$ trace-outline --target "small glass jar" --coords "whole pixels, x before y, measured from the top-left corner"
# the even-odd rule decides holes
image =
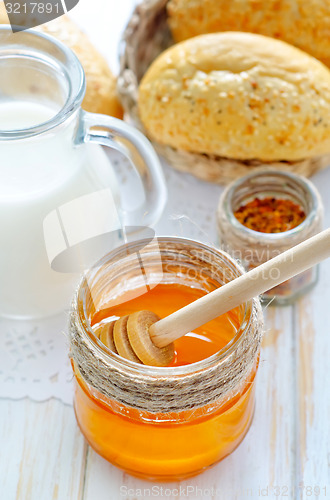
[[[314,235],[322,231],[323,213],[323,206],[321,198],[316,188],[309,180],[294,174],[270,170],[266,170],[263,172],[253,173],[230,184],[221,195],[217,215],[217,220],[221,247],[243,264],[246,270],[250,270]],[[261,199],[267,197],[271,197],[290,200],[298,205],[304,210],[306,217],[304,221],[296,227],[288,231],[277,233],[264,233],[249,229],[238,221],[233,213],[241,206],[257,198]],[[318,278],[318,267],[316,266],[265,292],[261,297],[264,302],[270,302],[275,305],[286,305],[291,303],[314,286]]]
[[[75,377],[75,392],[74,407],[79,426],[90,445],[107,460],[131,474],[150,480],[179,480],[196,474],[227,456],[239,445],[249,429],[254,414],[255,384],[262,330],[262,315],[259,301],[255,299],[241,305],[237,310],[239,320],[237,333],[222,350],[208,358],[190,365],[162,368],[140,365],[122,358],[109,350],[96,338],[91,327],[91,317],[111,300],[119,300],[124,291],[140,289],[141,285],[155,286],[159,283],[177,283],[209,292],[245,272],[229,255],[200,243],[179,238],[163,237],[143,246],[143,242],[129,244],[109,254],[83,278],[73,303],[70,325],[71,358]]]

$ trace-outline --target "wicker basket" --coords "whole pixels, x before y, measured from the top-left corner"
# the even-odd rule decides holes
[[[121,44],[121,67],[118,82],[118,90],[127,117],[142,131],[147,135],[139,117],[137,105],[138,89],[139,82],[154,59],[163,51],[174,43],[167,22],[166,4],[168,0],[143,0],[135,9],[124,33]],[[330,164],[330,155],[294,162],[281,162],[263,163],[256,160],[246,162],[204,154],[192,153],[163,145],[153,141],[154,146],[158,153],[166,159],[172,166],[178,170],[190,173],[201,179],[221,184],[225,184],[235,179],[252,172],[269,168],[293,172],[308,177]]]

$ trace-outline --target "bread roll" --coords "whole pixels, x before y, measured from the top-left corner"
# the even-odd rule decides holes
[[[181,150],[243,160],[280,161],[296,161],[330,153],[330,72],[323,64],[299,50],[281,41],[255,34],[229,32],[198,36],[178,44],[163,52],[153,63],[141,81],[138,101],[140,118],[150,137],[159,143]]]
[[[170,0],[168,4],[169,22],[175,41],[181,41],[202,34],[223,31],[241,31],[261,34],[287,41],[319,59],[326,65],[330,67],[330,0]]]
[[[94,47],[85,33],[67,16],[63,16],[41,26],[36,27],[35,30],[51,35],[64,43],[74,51],[79,59],[84,69],[86,77],[86,94],[82,105],[84,109],[90,112],[106,114],[120,118],[123,116],[123,111],[118,99],[116,89],[116,79],[110,70],[104,58]],[[0,24],[9,24],[8,17],[3,2],[0,2]]]

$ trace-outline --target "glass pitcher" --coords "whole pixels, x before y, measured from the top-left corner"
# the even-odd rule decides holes
[[[122,227],[151,226],[158,220],[166,202],[166,189],[159,160],[148,140],[138,131],[119,120],[108,116],[86,113],[80,108],[85,91],[85,80],[82,66],[72,51],[53,38],[30,31],[12,33],[10,27],[0,27],[0,316],[20,318],[46,317],[69,307],[74,287],[78,279],[77,269],[70,269],[70,265],[58,269],[52,265],[66,250],[79,247],[76,254],[80,252],[79,243],[104,235],[110,236],[102,239],[92,257],[98,259],[123,237]],[[142,182],[145,197],[142,205],[132,212],[124,212],[120,202],[120,186],[108,157],[99,144],[116,149],[130,159]]]

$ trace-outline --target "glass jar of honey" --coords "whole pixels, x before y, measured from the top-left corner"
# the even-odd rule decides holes
[[[169,367],[146,366],[124,359],[107,348],[98,338],[96,333],[100,325],[139,310],[150,310],[163,317],[241,275],[244,270],[228,254],[195,241],[178,238],[163,237],[150,241],[130,243],[109,254],[83,277],[73,302],[70,324],[71,359],[75,378],[74,408],[79,426],[90,445],[107,460],[131,474],[150,480],[180,480],[196,474],[227,456],[239,445],[249,429],[254,414],[255,383],[262,330],[262,315],[259,301],[254,299],[188,334],[175,342],[175,359]]]
[[[250,270],[314,235],[322,231],[323,213],[323,206],[321,198],[316,188],[309,180],[294,174],[266,169],[264,172],[253,173],[230,184],[221,195],[217,215],[217,220],[221,247],[244,265],[246,270]],[[263,302],[270,302],[275,305],[286,305],[291,303],[314,286],[318,278],[318,267],[316,266],[271,289],[262,295]]]

